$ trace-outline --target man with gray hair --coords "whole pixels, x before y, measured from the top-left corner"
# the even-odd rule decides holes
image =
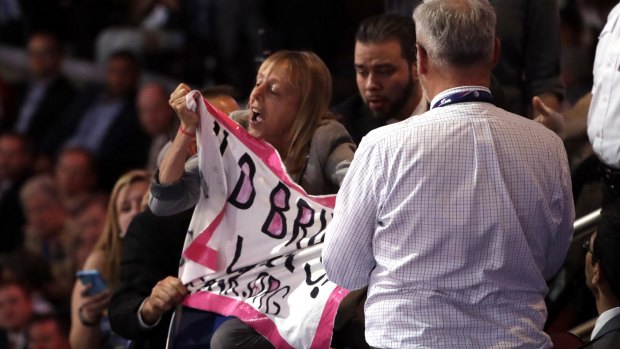
[[[428,0],[415,9],[417,44],[417,66],[420,80],[432,109],[418,117],[371,131],[361,143],[339,193],[333,218],[326,231],[323,260],[329,279],[344,287],[355,290],[368,285],[368,296],[365,305],[366,341],[375,348],[551,348],[550,338],[542,331],[547,315],[544,299],[547,290],[546,281],[553,277],[563,263],[571,239],[574,214],[569,170],[563,143],[554,133],[537,123],[495,107],[489,90],[491,71],[499,56],[499,46],[495,34],[496,16],[488,0]]]

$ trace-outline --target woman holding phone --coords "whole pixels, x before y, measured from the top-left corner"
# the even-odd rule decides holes
[[[70,341],[72,349],[100,349],[111,348],[125,340],[111,333],[106,311],[112,294],[118,283],[118,272],[122,250],[122,240],[133,217],[142,210],[143,197],[148,190],[150,178],[146,171],[138,170],[133,170],[120,177],[113,188],[108,205],[105,227],[95,247],[88,257],[83,267],[86,277],[77,277],[86,282],[77,280],[74,286],[71,301],[71,320]],[[99,276],[103,279],[107,288],[100,287]]]

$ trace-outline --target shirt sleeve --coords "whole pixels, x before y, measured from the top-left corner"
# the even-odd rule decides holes
[[[337,284],[351,290],[356,290],[368,285],[371,273],[375,266],[375,260],[373,255],[372,242],[377,220],[378,203],[376,188],[378,188],[376,181],[379,153],[375,146],[366,144],[363,140],[344,179],[338,195],[333,219],[327,228],[325,242],[322,253],[323,261],[328,277]]]
[[[570,173],[567,156],[562,143],[558,138],[558,144],[556,147],[556,158],[560,159],[557,166],[559,177],[556,182],[556,188],[553,195],[552,205],[555,209],[553,213],[554,221],[557,222],[555,230],[551,232],[548,245],[546,269],[543,272],[544,279],[549,280],[555,276],[564,263],[573,236],[575,213]]]
[[[198,165],[198,157],[194,156],[185,163],[185,171],[182,176],[178,181],[168,184],[161,184],[158,177],[159,173],[158,170],[154,176],[151,185],[149,201],[149,207],[154,214],[162,216],[166,216],[182,212],[196,205],[198,201],[200,193],[200,175]]]
[[[323,176],[337,188],[341,186],[342,182],[354,156],[355,146],[349,134],[343,125],[336,121],[329,119],[326,123],[318,127],[312,139],[312,147],[318,154],[318,158],[320,159]]]
[[[152,325],[147,325],[144,321],[141,315],[141,310],[145,303],[147,298],[145,298],[142,302],[138,310],[137,315],[137,319],[139,324],[142,329],[147,330],[154,328],[161,322],[161,317],[157,319],[157,321]]]

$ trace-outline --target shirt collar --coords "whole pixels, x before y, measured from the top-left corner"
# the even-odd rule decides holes
[[[608,322],[613,318],[618,315],[620,314],[620,307],[615,307],[604,312],[598,317],[591,335],[591,340],[595,338],[596,336],[604,326]]]
[[[451,94],[462,92],[477,90],[482,90],[486,91],[490,93],[490,92],[489,88],[481,86],[475,86],[471,85],[473,86],[461,86],[448,89],[441,92],[434,97],[431,101],[430,105],[432,106],[434,105],[442,99],[446,97]]]

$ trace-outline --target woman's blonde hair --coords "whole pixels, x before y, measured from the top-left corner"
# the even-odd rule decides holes
[[[288,142],[289,146],[285,162],[287,169],[290,173],[296,173],[302,169],[314,132],[324,118],[328,117],[332,93],[332,81],[330,72],[324,62],[314,53],[306,51],[285,51],[276,52],[265,60],[261,66],[260,70],[282,65],[287,67],[290,84],[300,92],[300,103],[298,112],[291,126]]]
[[[105,262],[102,270],[100,271],[112,290],[114,290],[118,284],[120,276],[119,271],[123,243],[120,234],[121,230],[118,221],[118,213],[116,207],[116,202],[120,192],[124,188],[134,183],[144,181],[150,184],[150,177],[147,171],[141,170],[132,170],[120,177],[115,184],[112,190],[108,204],[105,226],[101,235],[97,242],[95,249],[103,252]]]

